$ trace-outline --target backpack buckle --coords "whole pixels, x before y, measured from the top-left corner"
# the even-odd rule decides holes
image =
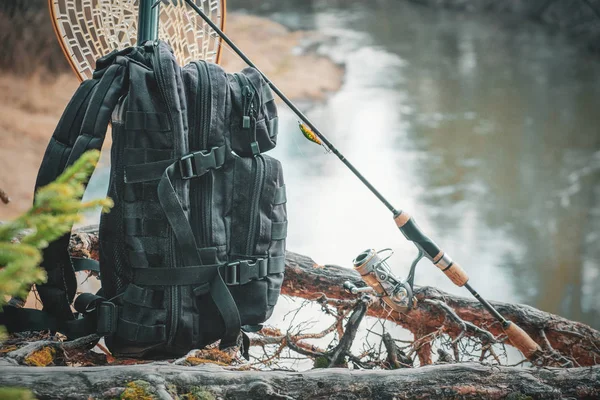
[[[187,180],[201,176],[208,172],[208,170],[218,168],[222,166],[224,162],[225,146],[214,147],[209,151],[199,151],[188,154],[182,157],[179,161],[179,165],[182,179]]]
[[[243,285],[255,280],[263,279],[268,273],[268,259],[263,258],[259,258],[255,260],[242,260],[227,264],[225,271],[225,283],[228,285]]]

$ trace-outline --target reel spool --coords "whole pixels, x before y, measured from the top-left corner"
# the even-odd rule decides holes
[[[396,311],[401,312],[409,311],[415,304],[416,300],[413,295],[412,282],[414,268],[411,268],[411,273],[406,280],[401,280],[395,277],[386,261],[393,255],[392,249],[385,249],[378,251],[372,249],[368,249],[359,254],[353,261],[353,265],[356,271],[358,271],[363,279],[370,287],[370,289],[358,288],[350,282],[344,282],[344,288],[351,293],[355,294],[361,292],[373,291],[389,306]],[[388,252],[385,257],[381,255]]]

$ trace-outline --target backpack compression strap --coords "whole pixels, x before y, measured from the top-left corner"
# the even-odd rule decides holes
[[[46,151],[37,177],[35,190],[54,181],[65,169],[76,161],[86,150],[101,149],[113,110],[122,94],[125,87],[126,71],[126,62],[120,62],[121,58],[107,68],[96,73],[101,79],[86,80],[80,86],[66,108],[52,137]],[[43,252],[42,267],[46,270],[48,278],[46,283],[36,286],[44,306],[43,311],[5,306],[4,313],[0,321],[6,325],[9,332],[49,330],[62,332],[70,338],[78,337],[91,333],[95,330],[95,321],[81,319],[77,320],[70,307],[75,295],[77,284],[74,270],[88,269],[99,270],[98,265],[91,260],[71,260],[68,251],[70,232],[50,244]],[[83,297],[88,302],[79,301],[78,311],[91,309],[91,303],[101,301],[101,297],[92,295]]]
[[[183,265],[175,271],[171,268],[145,268],[138,270],[150,276],[141,283],[142,276],[134,276],[134,281],[145,285],[161,283],[168,285],[181,285],[208,282],[210,294],[224,322],[225,331],[221,340],[221,348],[237,345],[237,340],[240,333],[241,322],[237,306],[224,280],[227,264],[217,265],[203,265],[194,236],[193,231],[175,189],[173,181],[177,179],[192,179],[202,176],[210,170],[222,167],[225,162],[227,155],[226,146],[213,147],[210,151],[200,151],[189,154],[178,160],[171,160],[133,166],[128,167],[125,174],[126,183],[160,180],[157,189],[159,201],[175,236],[178,244]]]
[[[201,258],[198,252],[193,232],[182,206],[177,196],[172,179],[178,179],[196,177],[200,176],[207,172],[210,167],[220,168],[225,160],[225,146],[214,148],[209,152],[197,152],[183,158],[181,162],[175,162],[165,170],[158,185],[158,194],[159,200],[179,245],[184,265],[197,267],[199,269],[211,268],[214,272],[213,277],[210,281],[210,294],[224,322],[225,331],[221,340],[221,348],[235,346],[240,332],[241,323],[238,309],[232,296],[223,278],[224,266],[202,266]],[[187,176],[183,170],[184,160],[191,160],[196,167],[194,176]],[[211,161],[207,162],[212,155],[216,162]]]

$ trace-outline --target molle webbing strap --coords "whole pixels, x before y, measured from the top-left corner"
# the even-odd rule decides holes
[[[287,202],[286,192],[286,188],[284,184],[276,189],[274,198],[273,205],[277,205],[284,204]]]
[[[159,180],[166,169],[176,161],[171,159],[169,160],[159,161],[139,164],[131,165],[125,167],[125,182],[126,184],[149,182]]]
[[[269,136],[272,137],[276,137],[278,134],[278,117],[274,117],[268,121],[268,128]]]
[[[226,155],[226,146],[212,148],[209,152],[201,151],[189,154],[178,160],[174,159],[129,165],[125,169],[125,183],[137,183],[155,181],[161,179],[164,172],[169,166],[177,162],[179,163],[180,178],[189,179],[198,177],[203,175],[211,169],[219,168],[224,164]]]
[[[212,281],[217,271],[218,265],[207,265],[203,266],[191,266],[175,268],[134,268],[132,281],[138,285],[151,286],[180,286],[195,285]]]
[[[207,247],[205,248],[199,248],[198,251],[203,264],[205,265],[208,264],[216,264],[217,262],[217,255],[218,249],[215,247]]]
[[[119,318],[117,326],[117,335],[129,341],[140,343],[150,343],[164,341],[166,340],[166,327],[164,324],[156,325],[144,325],[136,323]]]
[[[288,224],[287,221],[283,221],[285,222],[273,222],[272,226],[271,237],[272,240],[282,240],[286,238],[287,234],[287,228]]]
[[[268,103],[266,102],[272,101],[274,100],[274,96],[272,91],[269,86],[265,84],[262,88],[262,98],[263,104]]]
[[[128,130],[139,130],[163,132],[171,130],[170,120],[166,113],[153,113],[147,112],[127,111],[125,118],[125,128]]]
[[[127,287],[123,295],[122,300],[128,303],[140,306],[142,307],[158,309],[163,308],[164,291],[160,289],[143,288],[131,283]]]
[[[148,253],[144,251],[128,251],[128,259],[130,263],[133,268],[140,268],[157,267],[161,265],[163,260],[163,255],[160,254]]]

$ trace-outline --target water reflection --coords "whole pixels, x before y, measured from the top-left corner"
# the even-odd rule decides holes
[[[319,48],[347,66],[345,87],[325,104],[312,110],[310,115],[349,158],[388,197],[417,216],[420,225],[469,270],[473,285],[491,299],[522,302],[600,327],[600,252],[599,248],[600,142],[599,127],[600,62],[574,48],[568,40],[532,23],[502,20],[493,16],[469,16],[388,0],[374,2],[290,1],[265,2],[229,0],[230,9],[241,8],[274,18],[295,29],[315,29],[338,38]],[[287,173],[290,221],[289,248],[311,255],[321,262],[347,263],[365,247],[395,247],[398,271],[406,268],[411,249],[394,228],[388,213],[333,156],[326,155],[296,134],[295,117],[284,112],[280,147],[273,154],[281,158]],[[435,285],[456,293],[465,294],[425,263],[418,271],[416,282]]]

